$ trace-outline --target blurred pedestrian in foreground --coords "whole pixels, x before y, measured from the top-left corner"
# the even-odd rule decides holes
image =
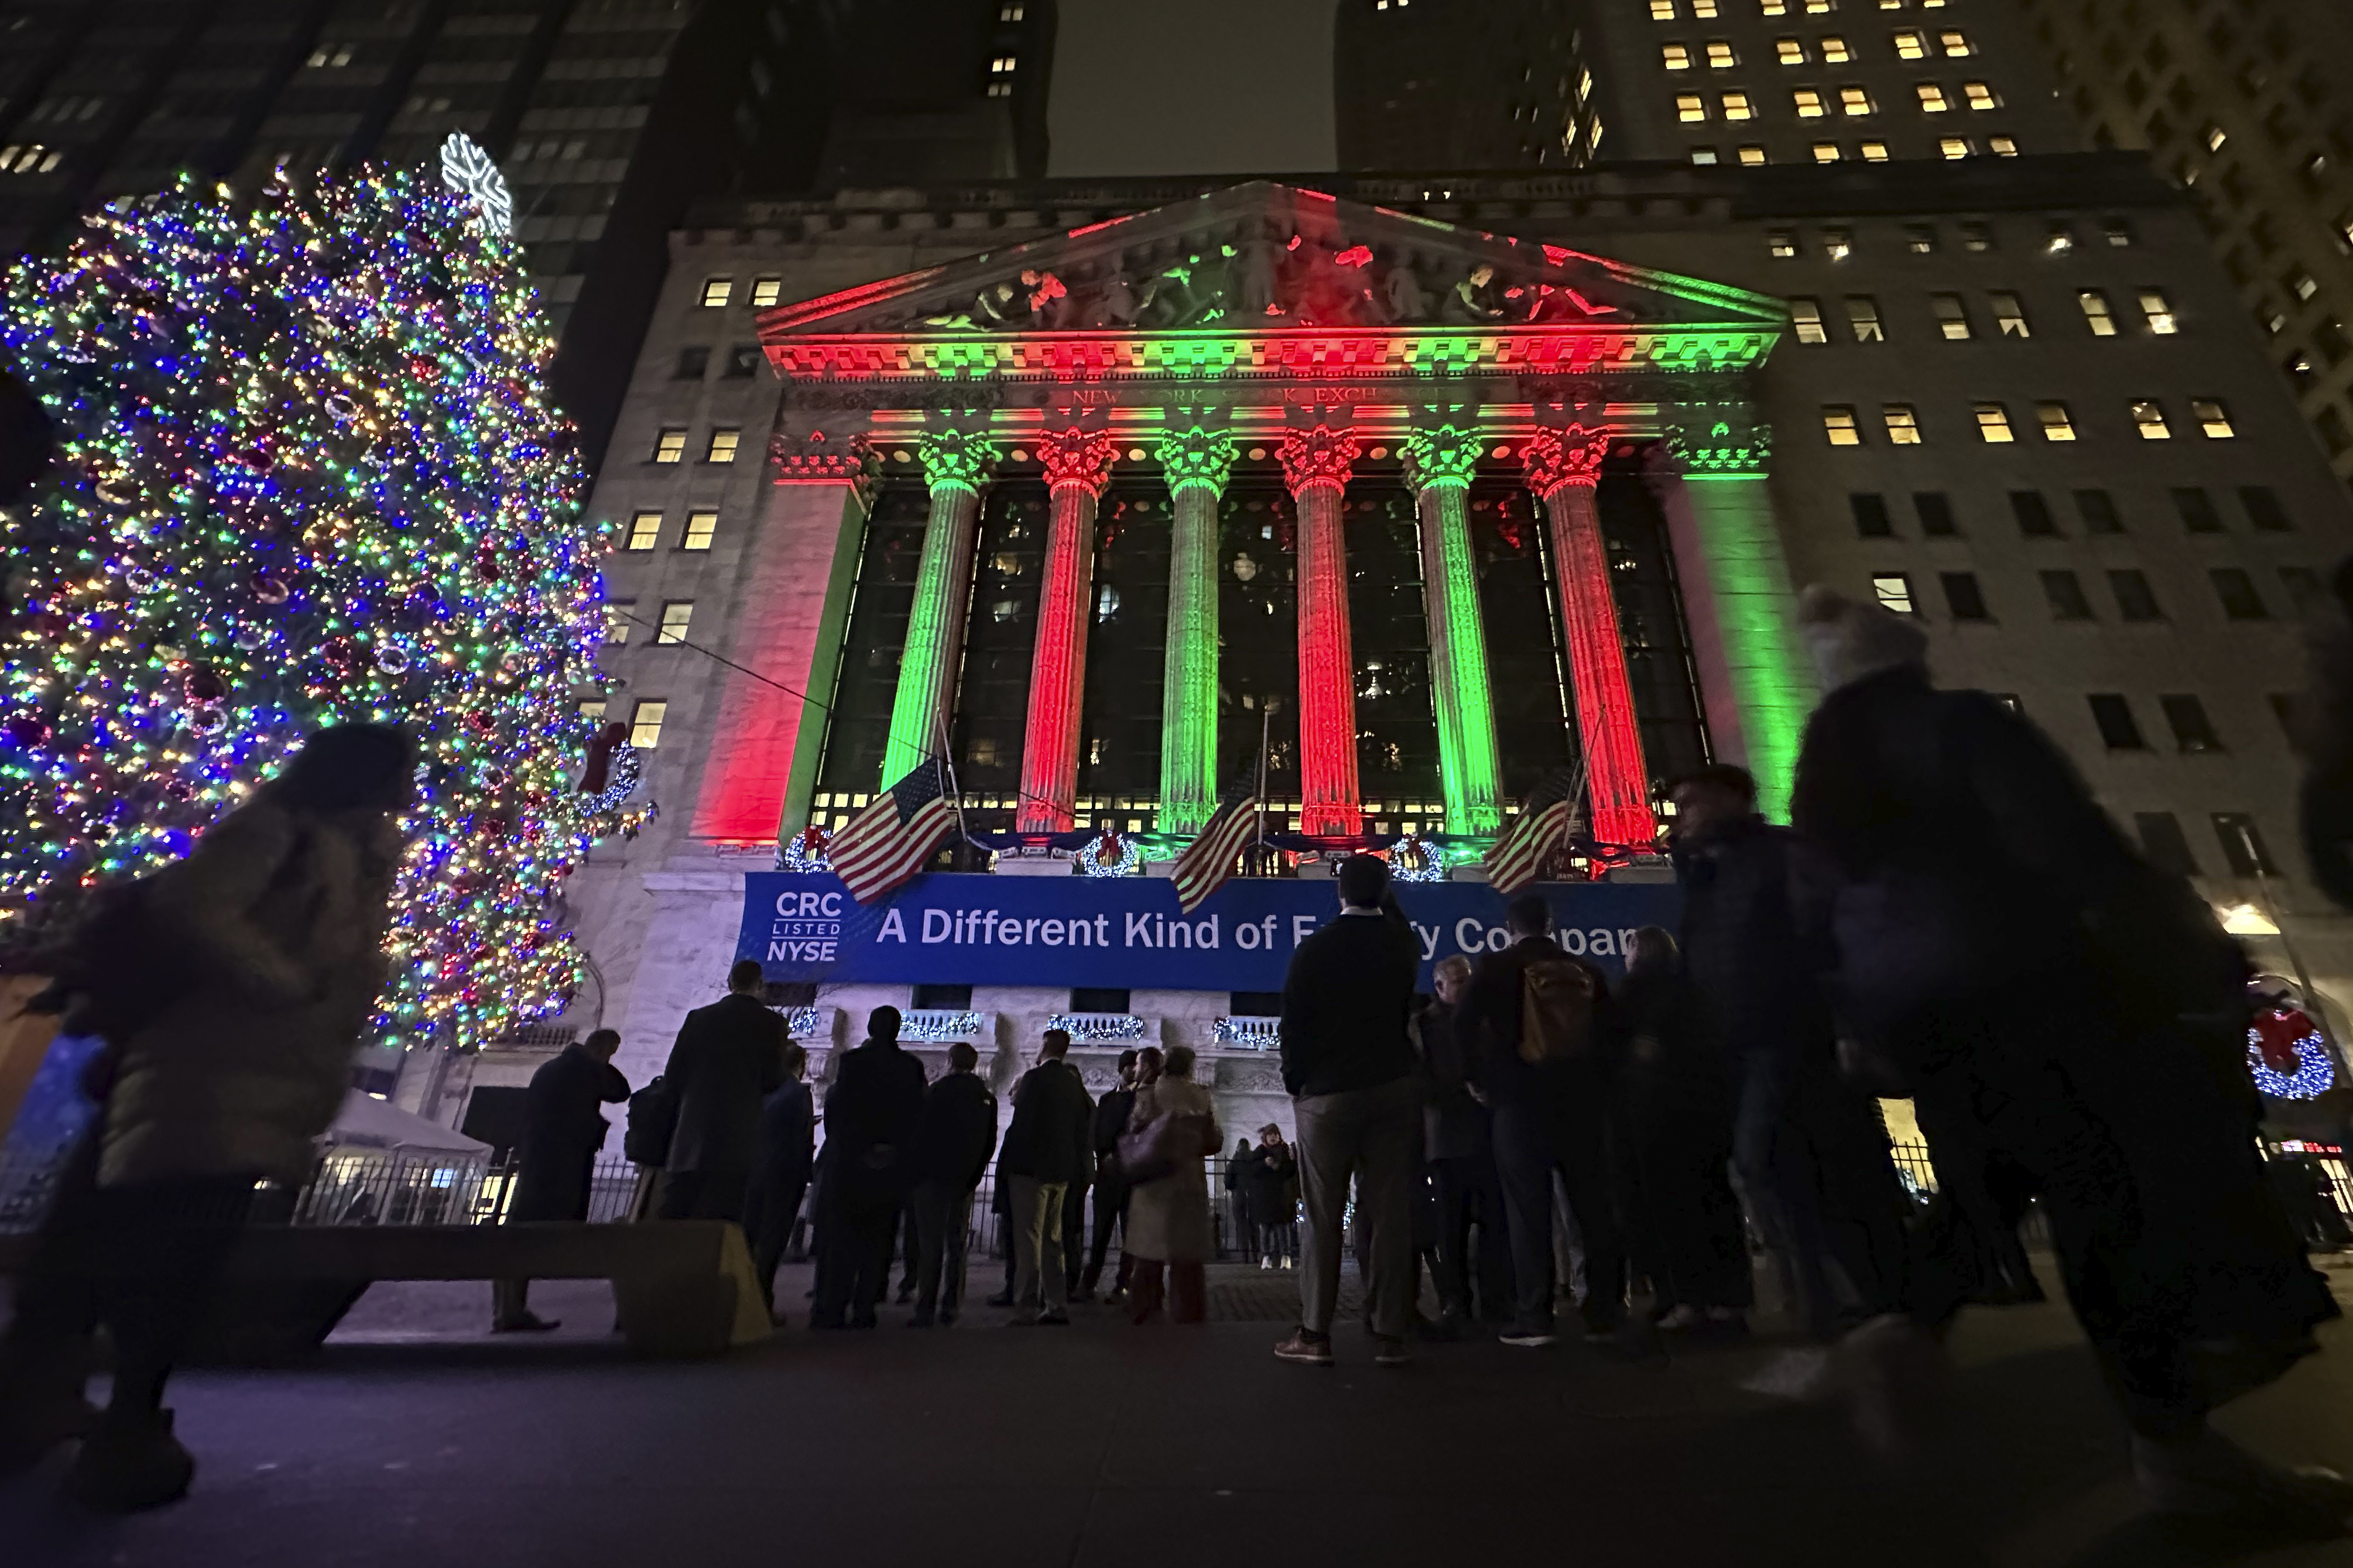
[[[663,1074],[678,1106],[659,1212],[663,1219],[741,1219],[754,1161],[761,1110],[765,1099],[785,1082],[784,1049],[788,1038],[785,1019],[761,1000],[765,981],[758,961],[744,959],[731,966],[726,998],[688,1014]]]
[[[955,1322],[963,1306],[972,1199],[997,1142],[997,1099],[977,1074],[978,1053],[971,1044],[958,1040],[948,1048],[949,1071],[927,1089],[913,1152],[913,1186],[908,1205],[917,1229],[919,1256],[915,1311],[909,1326],[922,1328]]]
[[[601,1105],[627,1100],[630,1091],[626,1078],[610,1064],[621,1040],[617,1031],[597,1028],[583,1041],[573,1042],[535,1070],[526,1089],[523,1130],[514,1195],[506,1212],[509,1222],[583,1222],[588,1218],[595,1158],[610,1131]],[[539,1318],[528,1309],[528,1279],[493,1281],[492,1332],[544,1331],[560,1326],[557,1321]]]
[[[2129,1425],[2136,1479],[2161,1510],[2238,1517],[2253,1527],[2336,1532],[2353,1513],[2353,1486],[2330,1472],[2293,1472],[2257,1459],[2208,1426],[2209,1411],[2277,1377],[2316,1347],[2311,1329],[2338,1311],[2266,1184],[2254,1137],[2261,1106],[2244,1066],[2248,1010],[2243,958],[2187,882],[2150,867],[2116,828],[2061,754],[2029,721],[1987,694],[1932,687],[1921,633],[1899,616],[1809,589],[1800,612],[1828,694],[1808,726],[1793,800],[1793,824],[1824,860],[1823,920],[1836,942],[1838,1000],[1849,1028],[1906,1079],[1922,1109],[1973,1122],[1989,1151],[2026,1175],[2011,1202],[2037,1191],[2047,1205],[2069,1299]],[[1869,1324],[1849,1344],[1866,1434],[1900,1439],[1902,1377],[1966,1296],[1964,1271],[1930,1261],[1913,1290],[1911,1317]]]
[[[774,1307],[774,1276],[784,1257],[813,1173],[815,1112],[812,1090],[805,1079],[807,1052],[789,1038],[784,1047],[785,1081],[764,1100],[758,1125],[752,1170],[744,1198],[744,1227],[752,1256],[753,1268],[774,1322],[785,1321]]]
[[[98,923],[131,950],[85,952],[77,964],[90,1026],[107,1038],[101,1113],[16,1289],[14,1318],[0,1345],[0,1474],[27,1467],[56,1443],[89,1427],[66,1488],[86,1505],[115,1511],[153,1507],[184,1496],[195,1468],[163,1404],[164,1389],[243,1226],[259,1181],[300,1182],[348,1088],[352,1055],[385,978],[383,942],[402,848],[398,817],[412,795],[413,747],[401,731],[377,725],[338,725],[313,733],[279,775],[206,831],[185,859],[123,892],[125,915]],[[116,1360],[110,1407],[92,1426],[81,1394],[94,1320],[111,1331]]]
[[[1166,1173],[1141,1172],[1129,1195],[1129,1228],[1124,1246],[1134,1259],[1129,1284],[1131,1317],[1141,1325],[1161,1303],[1166,1271],[1167,1316],[1174,1322],[1201,1322],[1205,1317],[1204,1268],[1216,1250],[1204,1160],[1222,1142],[1209,1091],[1191,1079],[1197,1056],[1189,1047],[1170,1047],[1157,1072],[1137,1088],[1131,1120],[1136,1137],[1151,1137],[1175,1163]]]

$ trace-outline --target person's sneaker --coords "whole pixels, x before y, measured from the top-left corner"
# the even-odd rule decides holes
[[[1294,1268],[1294,1261],[1292,1258],[1286,1257],[1281,1260],[1281,1268],[1287,1271]]]
[[[1409,1364],[1412,1359],[1403,1340],[1376,1335],[1374,1361],[1377,1366],[1394,1367]]]
[[[1298,1328],[1287,1338],[1274,1347],[1273,1352],[1278,1359],[1305,1364],[1331,1366],[1334,1360],[1329,1337],[1312,1335],[1303,1328]]]
[[[1551,1329],[1522,1329],[1514,1328],[1498,1335],[1499,1343],[1518,1348],[1540,1348],[1551,1346],[1557,1342],[1557,1334]]]
[[[1275,1260],[1271,1257],[1262,1257],[1260,1262],[1261,1271],[1272,1270],[1275,1267]]]
[[[86,1438],[63,1484],[67,1496],[83,1506],[103,1512],[132,1512],[165,1505],[185,1496],[193,1479],[195,1462],[173,1434],[173,1412],[162,1409],[148,1415],[118,1417],[109,1412]]]
[[[523,1332],[545,1332],[560,1328],[560,1320],[543,1319],[527,1311],[515,1318],[493,1322],[491,1329],[492,1333]]]
[[[1697,1328],[1706,1321],[1705,1316],[1701,1310],[1687,1304],[1678,1304],[1655,1319],[1654,1326],[1662,1332],[1677,1332]]]

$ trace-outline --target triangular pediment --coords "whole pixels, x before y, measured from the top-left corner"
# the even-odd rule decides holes
[[[762,312],[761,337],[773,350],[813,337],[874,336],[900,339],[1078,333],[1250,335],[1292,331],[1651,332],[1670,325],[1769,338],[1787,320],[1779,302],[1765,295],[1521,238],[1498,235],[1257,180],[1185,201]]]

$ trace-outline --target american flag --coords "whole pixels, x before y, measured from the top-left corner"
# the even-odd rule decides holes
[[[1230,877],[1240,852],[1256,836],[1258,807],[1254,784],[1255,766],[1226,788],[1211,818],[1173,867],[1171,877],[1183,913],[1190,913]]]
[[[1548,857],[1560,847],[1570,826],[1581,780],[1577,772],[1564,767],[1546,776],[1526,799],[1522,809],[1493,843],[1483,860],[1491,886],[1505,897],[1514,896],[1534,883]]]
[[[918,873],[955,824],[955,814],[944,792],[943,759],[935,757],[919,764],[877,797],[833,836],[828,853],[830,863],[858,903],[870,903],[891,893]]]

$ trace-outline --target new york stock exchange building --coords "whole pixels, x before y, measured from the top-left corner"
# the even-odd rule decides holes
[[[1337,911],[1329,861],[1356,847],[1392,854],[1427,963],[1501,943],[1502,901],[1477,871],[1481,849],[1547,776],[1579,775],[1587,837],[1632,851],[1656,841],[1667,780],[1711,759],[1746,764],[1778,816],[1815,687],[1794,620],[1797,587],[1819,580],[1924,617],[1940,679],[2011,695],[2074,755],[2105,801],[2162,856],[2178,844],[2217,901],[2269,900],[2331,982],[2341,936],[2291,877],[2264,879],[2251,856],[2291,860],[2293,773],[2272,699],[2292,681],[2295,584],[2343,552],[2346,502],[2176,197],[2137,165],[2092,154],[1984,178],[1972,163],[1746,171],[1650,166],[1551,176],[1001,185],[732,204],[672,237],[670,276],[592,505],[612,529],[605,716],[629,724],[659,816],[638,839],[599,847],[572,885],[587,977],[559,1033],[617,1026],[633,1083],[659,1070],[685,1011],[715,998],[737,956],[759,958],[819,1074],[881,1002],[908,1010],[908,1042],[936,1074],[951,1040],[972,1040],[1001,1089],[1058,1023],[1097,1093],[1129,1045],[1192,1045],[1230,1131],[1291,1119],[1271,1054],[1278,992],[1295,942]],[[815,860],[825,838],[892,780],[944,749],[970,836],[890,900],[860,907]],[[1545,887],[1567,943],[1613,971],[1632,929],[1675,921],[1676,889],[1656,857],[1567,858]],[[1229,784],[1262,773],[1269,849],[1189,915],[1166,873]],[[2113,343],[2084,328],[2087,293],[2123,301],[2158,293],[2180,330]],[[2210,749],[2158,738],[2187,694],[2221,739]],[[487,1052],[473,1082],[521,1081],[528,1049]],[[2185,522],[2189,491],[2212,498],[2221,526]],[[2135,752],[2107,697],[2152,732]]]

